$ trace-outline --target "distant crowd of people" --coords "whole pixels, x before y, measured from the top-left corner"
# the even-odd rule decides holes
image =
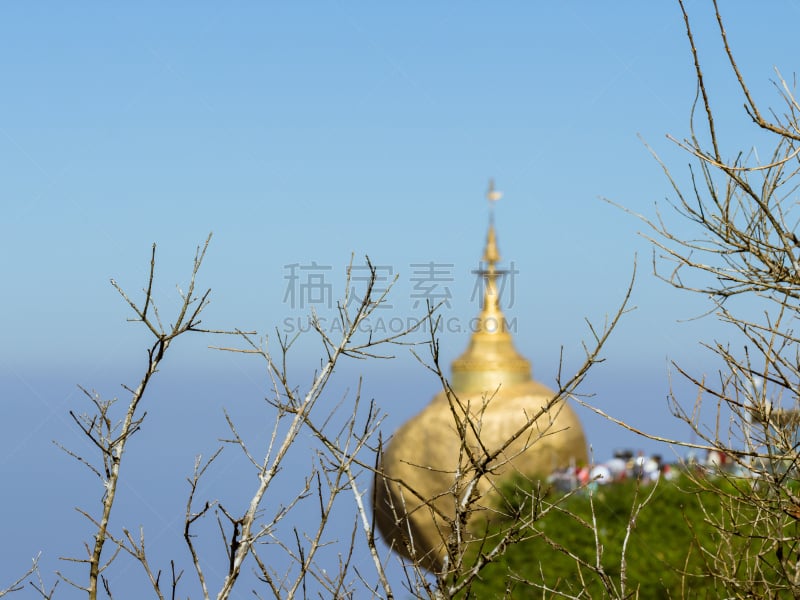
[[[632,479],[645,483],[653,483],[661,478],[669,480],[678,476],[682,469],[699,469],[708,473],[724,471],[737,474],[742,470],[741,466],[723,452],[712,450],[707,453],[704,459],[699,459],[694,452],[690,452],[686,459],[680,463],[664,463],[661,456],[657,454],[647,456],[641,451],[636,454],[631,450],[615,451],[613,458],[605,462],[589,465],[574,465],[556,470],[549,476],[547,481],[560,491],[569,491],[588,486],[595,487]]]
[[[672,480],[677,474],[677,469],[672,465],[664,463],[660,455],[645,456],[641,451],[636,456],[632,450],[615,451],[613,458],[603,463],[588,465],[576,465],[554,471],[548,478],[548,482],[561,491],[568,491],[589,485],[605,485],[630,479],[638,480],[644,483],[652,483],[662,477]]]

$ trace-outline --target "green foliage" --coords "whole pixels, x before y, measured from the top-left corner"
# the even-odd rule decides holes
[[[642,503],[653,489],[652,485],[640,485],[634,480],[560,496],[552,494],[537,498],[529,482],[517,481],[502,494],[508,501],[502,512],[509,515],[530,515],[532,510],[543,514],[531,526],[520,532],[522,541],[509,547],[500,560],[484,568],[470,595],[479,598],[503,597],[509,589],[513,598],[542,598],[542,591],[535,583],[572,597],[602,598],[621,594],[622,563],[623,547],[634,507]],[[711,574],[714,550],[719,545],[720,533],[710,522],[723,513],[723,497],[736,490],[723,490],[715,484],[701,489],[686,477],[676,481],[659,483],[649,501],[633,521],[625,550],[626,566],[624,596],[643,598],[718,598],[721,591]],[[484,546],[484,553],[513,522],[513,518],[489,524],[490,538]],[[557,593],[546,593],[543,597],[562,597]],[[602,571],[598,569],[598,546],[602,549],[599,561]]]

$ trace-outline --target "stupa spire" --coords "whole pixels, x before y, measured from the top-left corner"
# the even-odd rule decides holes
[[[531,370],[530,363],[516,351],[510,334],[507,329],[507,320],[501,309],[498,285],[498,278],[506,274],[497,266],[501,258],[498,246],[494,218],[494,204],[502,197],[502,193],[495,189],[494,180],[490,179],[486,196],[490,204],[489,226],[482,260],[484,264],[477,273],[484,278],[484,290],[483,305],[477,319],[473,320],[472,334],[469,346],[464,354],[453,362],[452,387],[457,391],[480,391],[491,392],[501,385],[517,383],[531,379]]]
[[[497,263],[501,260],[497,244],[497,238],[494,224],[490,222],[483,258],[485,265],[478,273],[484,280],[484,291],[483,306],[479,318],[480,329],[488,333],[496,333],[504,328],[505,319],[501,309],[497,278],[505,273],[498,270]]]

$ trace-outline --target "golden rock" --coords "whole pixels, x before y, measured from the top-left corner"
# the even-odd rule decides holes
[[[435,572],[448,568],[448,547],[469,535],[468,528],[479,518],[490,518],[500,483],[514,474],[535,478],[546,476],[556,468],[588,462],[585,437],[577,416],[564,399],[554,402],[557,393],[532,378],[530,362],[517,352],[500,306],[497,286],[499,254],[493,222],[489,229],[483,260],[486,264],[484,304],[467,349],[453,364],[450,388],[436,395],[426,408],[397,431],[384,451],[375,480],[374,511],[378,528],[393,550]],[[464,512],[463,507],[476,498],[470,511]],[[468,523],[460,523],[458,516],[467,518]]]

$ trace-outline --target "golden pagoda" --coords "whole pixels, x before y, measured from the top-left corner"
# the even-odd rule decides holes
[[[555,469],[588,461],[585,437],[577,415],[563,399],[553,402],[557,393],[533,379],[530,362],[517,352],[500,306],[497,278],[503,273],[496,268],[500,260],[492,209],[483,260],[484,302],[466,351],[453,362],[451,384],[434,397],[425,409],[397,431],[383,453],[375,479],[374,512],[379,530],[393,550],[433,571],[447,570],[448,544],[456,538],[465,539],[469,531],[462,531],[458,519],[466,514],[466,529],[479,518],[491,518],[492,507],[498,505],[497,491],[502,480],[516,474],[534,478],[547,476]],[[493,203],[500,198],[491,181],[487,198]],[[471,502],[472,510],[465,514],[462,508]]]

